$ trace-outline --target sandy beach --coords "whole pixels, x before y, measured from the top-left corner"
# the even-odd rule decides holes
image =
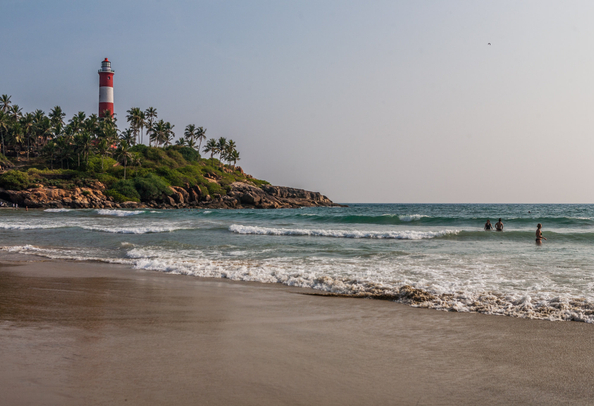
[[[594,397],[594,326],[585,323],[540,321],[412,308],[391,302],[305,295],[308,291],[274,284],[243,283],[140,271],[98,263],[64,262],[4,255],[0,267],[0,271],[0,405],[135,405],[158,404],[195,405],[531,405],[589,405]]]

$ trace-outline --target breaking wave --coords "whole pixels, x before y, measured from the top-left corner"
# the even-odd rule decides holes
[[[145,213],[145,211],[141,210],[128,211],[124,210],[102,209],[98,209],[97,208],[96,213],[100,215],[110,216],[114,216],[123,217],[137,215]]]
[[[112,227],[90,226],[81,226],[81,228],[86,230],[120,234],[137,234],[158,233],[162,233],[171,232],[179,230],[183,230],[186,228],[173,227],[175,226],[168,227],[156,226],[134,227]]]
[[[73,209],[59,208],[55,208],[57,209],[45,209],[44,212],[53,213],[57,213],[68,212],[73,211]]]
[[[445,292],[436,290],[419,283],[404,280],[400,282],[379,282],[362,278],[326,275],[319,271],[296,266],[291,262],[276,261],[268,262],[214,258],[199,251],[187,252],[183,254],[173,251],[162,251],[157,247],[133,248],[129,250],[124,258],[100,258],[97,252],[79,252],[75,250],[42,248],[29,245],[20,246],[0,247],[1,250],[13,253],[32,254],[48,258],[83,261],[88,260],[127,265],[139,269],[194,276],[266,283],[280,283],[288,286],[313,289],[316,291],[305,294],[387,300],[401,303],[416,307],[446,311],[469,312],[534,319],[557,321],[576,321],[594,323],[594,302],[584,298],[557,296],[543,294],[509,293],[501,293],[486,291],[455,291]]]
[[[325,237],[367,239],[392,239],[415,240],[436,238],[452,234],[458,234],[460,230],[424,231],[416,231],[412,230],[398,231],[387,231],[383,232],[371,231],[345,230],[302,229],[293,229],[271,228],[233,224],[229,228],[230,231],[239,234],[268,235],[279,236],[308,236]]]

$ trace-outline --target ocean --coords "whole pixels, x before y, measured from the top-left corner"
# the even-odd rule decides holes
[[[354,204],[347,207],[264,210],[118,210],[94,209],[0,210],[0,250],[49,258],[127,264],[134,268],[175,274],[306,287],[329,293],[388,298],[414,306],[461,312],[474,312],[537,319],[594,322],[594,205],[490,204]],[[501,217],[505,226],[503,232],[482,230],[487,219],[494,223]],[[535,243],[536,223],[542,223],[545,241],[541,246]]]

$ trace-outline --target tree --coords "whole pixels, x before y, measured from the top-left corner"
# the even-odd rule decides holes
[[[5,94],[4,93],[1,97],[0,95],[0,108],[3,113],[7,113],[9,110],[11,103],[11,96],[9,96]]]
[[[225,159],[227,162],[231,162],[232,160],[232,156],[234,151],[236,151],[236,145],[234,141],[232,140],[230,140],[226,143],[225,148]]]
[[[49,116],[50,120],[53,127],[62,126],[64,125],[64,119],[66,115],[62,110],[60,106],[56,106],[50,111]]]
[[[14,104],[10,106],[8,110],[13,119],[16,121],[20,119],[22,115],[22,110],[18,105]]]
[[[0,110],[0,125],[1,147],[2,145],[1,153],[5,155],[6,155],[6,152],[5,137],[8,131],[10,124],[10,119],[8,115],[2,110]],[[7,95],[2,95],[5,96]]]
[[[74,136],[74,140],[75,152],[77,153],[78,161],[78,166],[80,169],[81,163],[80,159],[82,154],[82,156],[85,161],[85,168],[88,164],[88,157],[90,153],[92,146],[92,140],[91,135],[86,129]]]
[[[237,169],[236,168],[236,164],[240,159],[240,155],[239,151],[235,150],[233,150],[231,154],[230,159],[233,163],[233,170]]]
[[[206,138],[206,129],[202,127],[198,127],[196,130],[196,134],[195,137],[199,142],[198,151],[200,151],[201,145],[201,144]]]
[[[144,113],[145,125],[147,129],[147,136],[149,136],[149,146],[151,146],[151,142],[152,138],[150,133],[157,118],[157,110],[153,107],[148,107],[150,108],[146,109]]]
[[[96,149],[98,153],[99,153],[101,157],[102,171],[104,171],[104,158],[108,153],[110,148],[106,138],[101,138],[103,139],[100,139],[96,146]]]
[[[212,138],[206,142],[204,150],[204,153],[210,153],[210,158],[213,165],[214,163],[213,157],[217,152],[217,141]]]
[[[20,122],[23,129],[23,134],[27,143],[27,161],[29,161],[30,147],[30,142],[33,134],[33,130],[32,130],[34,122],[33,120],[34,118],[31,113],[27,113],[21,118]]]
[[[42,151],[42,154],[50,160],[50,169],[54,170],[53,169],[53,164],[55,156],[58,150],[58,147],[55,140],[50,140],[45,146]]]
[[[185,137],[187,141],[191,141],[195,140],[196,136],[196,127],[194,124],[190,124],[186,126],[184,133],[184,137]]]
[[[136,143],[141,143],[140,136],[140,131],[142,127],[143,129],[144,123],[144,114],[141,109],[137,107],[133,107],[127,111],[128,115],[127,116],[127,121],[131,124],[131,129],[137,139]]]
[[[217,142],[216,153],[220,155],[219,156],[221,163],[222,164],[226,157],[226,155],[227,141],[225,137],[220,137]]]
[[[171,125],[169,121],[165,123],[166,129],[164,144],[166,146],[167,146],[171,144],[171,142],[175,136],[175,134],[173,131],[174,125]]]
[[[123,162],[124,166],[124,180],[126,180],[126,170],[128,159],[129,161],[132,157],[133,159],[133,155],[129,150],[129,146],[126,141],[122,140],[121,140],[115,152],[115,156],[116,158],[119,162]]]
[[[130,146],[134,146],[136,142],[136,138],[132,129],[125,129],[120,135],[120,139],[121,139],[127,142]]]
[[[151,128],[150,140],[156,143],[157,147],[159,146],[164,139],[165,138],[165,134],[167,130],[164,120],[160,119],[157,123],[156,121]]]

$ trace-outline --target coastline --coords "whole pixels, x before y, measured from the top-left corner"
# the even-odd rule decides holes
[[[9,404],[212,404],[258,405],[297,404],[396,404],[461,405],[490,404],[589,404],[594,392],[590,379],[594,372],[594,354],[586,349],[590,348],[594,326],[584,323],[553,322],[467,313],[441,312],[386,301],[302,295],[313,291],[280,285],[230,281],[134,270],[125,266],[91,262],[69,262],[3,253],[0,257],[0,355],[7,366],[0,373],[0,403]]]

